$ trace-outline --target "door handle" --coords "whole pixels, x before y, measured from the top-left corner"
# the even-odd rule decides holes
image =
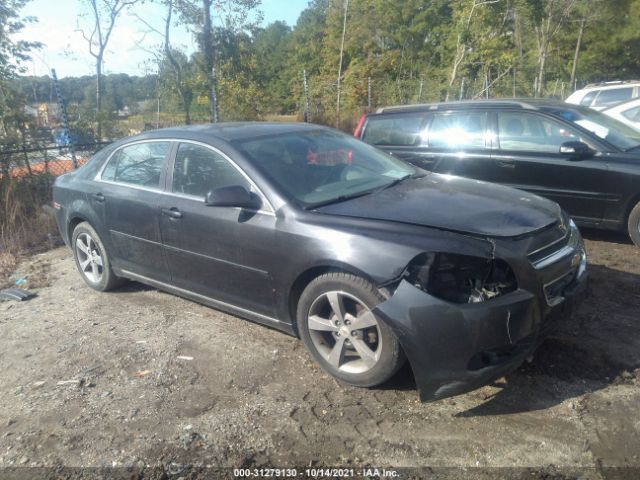
[[[103,194],[101,193],[97,193],[93,195],[93,197],[96,201],[101,203],[105,201],[105,198]]]
[[[183,215],[177,208],[173,207],[171,208],[163,208],[162,210],[162,214],[174,219],[178,219],[182,218]]]

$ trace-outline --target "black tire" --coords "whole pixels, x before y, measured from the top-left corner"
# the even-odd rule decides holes
[[[297,324],[300,337],[311,354],[324,370],[343,382],[360,387],[370,387],[382,384],[391,378],[402,366],[406,359],[397,338],[390,328],[378,317],[369,312],[384,299],[377,288],[365,279],[347,273],[333,272],[316,277],[304,290],[297,305]],[[335,299],[338,294],[341,299],[343,316],[346,320],[341,328],[345,331],[322,331],[310,328],[310,315],[325,321],[334,330],[338,317],[329,298]],[[337,367],[328,361],[328,358],[336,359],[331,354],[343,337],[340,349],[343,353],[338,355]],[[367,322],[376,322],[375,326],[358,329],[357,325],[363,325],[363,314],[367,315]],[[360,355],[356,350],[362,351],[363,342],[370,349],[366,355]],[[313,314],[312,309],[324,312],[322,316]],[[375,361],[368,355],[372,351],[376,357]],[[366,370],[359,371],[354,365]],[[354,329],[347,334],[349,327]],[[358,342],[358,350],[354,342]]]
[[[630,213],[628,220],[628,232],[631,239],[636,246],[640,247],[640,202],[635,205],[635,206]]]
[[[111,267],[110,259],[106,249],[95,229],[87,222],[82,222],[75,227],[72,235],[71,246],[77,268],[81,276],[87,285],[93,289],[104,292],[111,290],[121,285],[125,280],[115,275]],[[79,245],[79,239],[84,248],[89,244],[90,257]],[[98,265],[98,257],[102,265]],[[94,272],[93,266],[97,267]],[[88,266],[83,268],[83,264]],[[85,263],[89,260],[89,264]]]

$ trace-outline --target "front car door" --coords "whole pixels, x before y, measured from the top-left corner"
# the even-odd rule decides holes
[[[560,153],[560,148],[563,143],[571,141],[580,141],[586,143],[595,150],[599,147],[590,138],[565,123],[540,113],[523,110],[495,112],[496,143],[491,157],[496,165],[509,170],[512,174],[509,180],[502,183],[546,197],[560,204],[571,216],[585,224],[596,224],[601,221],[607,199],[607,158],[599,152],[591,156],[578,158]]]
[[[158,217],[158,204],[166,173],[166,165],[171,144],[167,141],[142,141],[121,147],[113,153],[96,179],[96,190],[92,197],[92,202],[102,206],[113,263],[115,268],[161,281],[168,279],[168,272],[161,245]]]
[[[161,233],[173,285],[202,296],[269,316],[274,316],[274,296],[271,273],[256,266],[264,264],[270,253],[265,249],[273,242],[276,217],[268,202],[244,173],[222,152],[207,145],[185,141],[178,144],[167,189],[161,200]],[[262,208],[256,211],[232,207],[205,206],[205,194],[215,188],[240,184],[262,197]]]

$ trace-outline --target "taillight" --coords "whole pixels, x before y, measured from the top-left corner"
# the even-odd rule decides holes
[[[357,124],[353,134],[355,138],[360,138],[362,132],[362,128],[364,124],[367,117],[367,114],[363,114],[360,118]]]

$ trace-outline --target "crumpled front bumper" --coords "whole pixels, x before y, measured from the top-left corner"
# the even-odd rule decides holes
[[[534,351],[557,318],[569,315],[585,294],[588,273],[584,272],[565,289],[563,301],[550,309],[534,293],[521,289],[486,302],[467,304],[454,304],[434,297],[415,287],[405,280],[401,281],[392,297],[378,306],[375,311],[392,329],[397,336],[411,365],[422,401],[431,401],[459,394],[482,386],[516,369]]]

